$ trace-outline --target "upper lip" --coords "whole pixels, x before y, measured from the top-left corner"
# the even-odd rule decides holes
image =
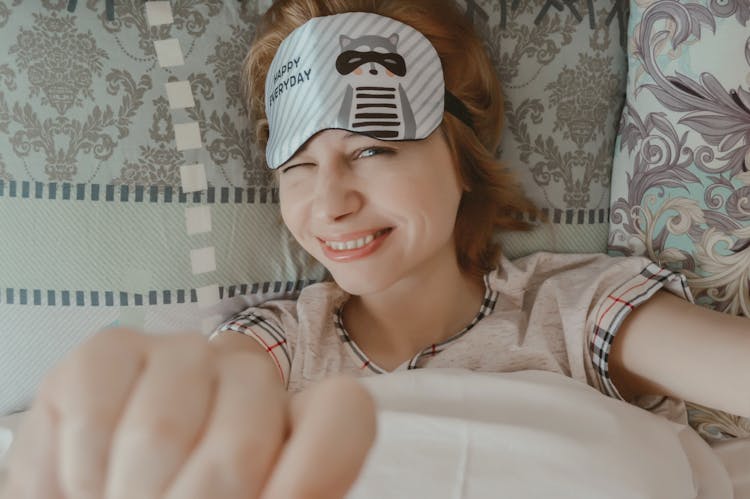
[[[378,232],[382,230],[388,229],[391,227],[383,227],[367,230],[336,235],[326,236],[318,236],[318,239],[324,242],[341,242],[354,240],[359,239]]]

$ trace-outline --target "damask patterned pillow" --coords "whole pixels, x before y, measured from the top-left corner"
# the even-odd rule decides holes
[[[550,221],[529,233],[513,232],[499,235],[504,253],[512,259],[539,250],[570,252],[605,252],[607,244],[610,182],[616,127],[624,99],[626,72],[625,47],[625,27],[627,19],[627,0],[593,0],[585,2],[562,2],[555,0],[460,0],[475,24],[484,35],[501,79],[506,100],[505,128],[498,156],[517,172],[527,192]]]
[[[115,2],[111,22],[104,7],[94,2],[29,1],[0,0],[0,415],[25,407],[43,373],[72,347],[102,328],[116,324],[158,332],[207,331],[249,302],[299,290],[305,284],[323,276],[281,228],[277,194],[254,143],[239,91],[239,71],[260,10],[256,1],[148,2]]]
[[[678,270],[686,275],[697,302],[728,313],[750,316],[750,249],[750,91],[750,4],[745,0],[712,1],[708,0],[640,0],[632,3],[629,30],[629,71],[626,103],[622,116],[614,164],[609,249],[612,254],[645,255],[663,266]],[[707,439],[750,434],[750,421],[693,407],[690,417]]]

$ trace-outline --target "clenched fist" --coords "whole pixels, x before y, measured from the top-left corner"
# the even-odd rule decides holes
[[[11,455],[7,486],[0,498],[15,499],[241,499],[343,498],[356,479],[375,438],[375,407],[369,393],[353,379],[340,377],[326,380],[292,397],[285,390],[269,357],[248,337],[240,340],[245,348],[218,347],[198,334],[155,336],[124,329],[110,329],[96,335],[64,359],[43,380],[34,403],[22,425]]]

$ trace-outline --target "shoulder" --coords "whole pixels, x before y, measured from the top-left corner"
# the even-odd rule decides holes
[[[502,255],[495,270],[489,273],[487,277],[493,285],[502,288],[527,288],[535,283],[541,283],[550,279],[576,282],[580,284],[588,278],[596,277],[601,274],[609,274],[618,273],[624,275],[632,275],[640,273],[649,268],[654,273],[659,267],[647,258],[638,256],[612,256],[602,253],[556,253],[541,251],[517,259],[511,260]]]
[[[248,327],[258,323],[266,324],[280,331],[296,330],[301,316],[309,315],[317,310],[329,308],[325,305],[338,301],[343,291],[332,282],[321,282],[308,285],[295,295],[289,294],[282,297],[267,297],[248,295],[244,297],[245,306],[241,308],[230,311],[223,323],[219,324],[212,335],[226,330],[243,331]]]
[[[238,318],[254,315],[276,322],[283,323],[297,322],[300,317],[327,311],[344,301],[349,295],[333,282],[321,282],[306,286],[300,291],[296,298],[272,299],[247,307],[233,317]]]
[[[653,262],[647,258],[640,256],[615,256],[602,253],[558,253],[541,251],[513,260],[508,260],[504,257],[500,260],[521,269],[533,272],[562,272],[584,268],[616,265],[620,266],[643,267]]]

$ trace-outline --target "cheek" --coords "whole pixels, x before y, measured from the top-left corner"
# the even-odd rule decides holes
[[[448,238],[453,234],[455,226],[455,222],[461,195],[453,186],[443,183],[435,183],[421,188],[421,198],[418,200],[420,208],[426,218],[427,230],[436,237],[441,240]]]
[[[301,205],[301,203],[288,193],[284,194],[284,190],[280,188],[280,209],[282,218],[286,226],[295,238],[299,241],[300,230],[304,225],[304,215],[305,211]]]
[[[314,249],[313,245],[315,241],[310,238],[306,229],[309,227],[309,222],[305,215],[305,210],[282,210],[282,218],[287,229],[294,239],[303,249],[309,253],[315,250]]]
[[[392,183],[381,191],[389,194],[382,199],[387,199],[387,206],[408,218],[415,218],[416,223],[429,225],[432,231],[443,225],[451,228],[458,206],[459,198],[456,192],[444,184],[438,183],[425,182],[421,177],[407,180],[402,179]]]

